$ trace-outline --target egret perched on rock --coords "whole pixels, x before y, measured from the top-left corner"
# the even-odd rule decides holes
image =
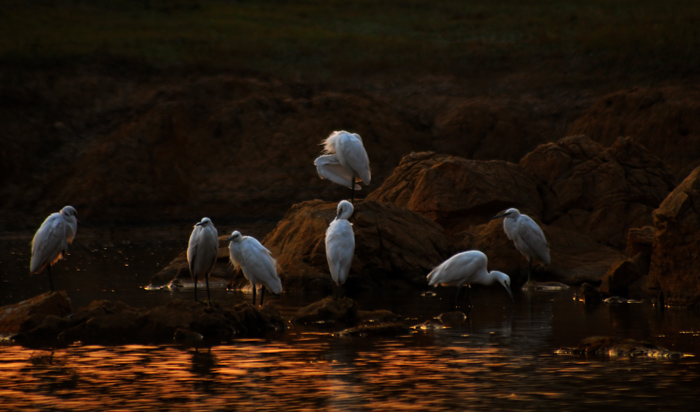
[[[231,263],[236,267],[240,267],[247,280],[251,283],[253,291],[253,303],[255,306],[256,294],[256,288],[259,283],[263,285],[261,293],[260,305],[262,306],[266,286],[272,293],[279,294],[283,290],[281,282],[276,269],[276,262],[269,250],[264,247],[258,240],[250,236],[242,236],[239,231],[235,231],[226,240],[230,242],[229,246]]]
[[[319,176],[323,179],[328,179],[336,183],[347,187],[351,189],[351,201],[354,201],[354,194],[355,190],[361,190],[360,185],[355,183],[358,176],[365,185],[370,185],[371,175],[369,161],[367,153],[364,148],[362,139],[359,134],[342,131],[335,131],[323,141],[324,149],[323,155],[314,160]]]
[[[527,215],[521,214],[519,210],[515,208],[510,208],[503,213],[495,216],[491,219],[504,218],[503,224],[504,230],[508,238],[514,242],[516,249],[522,253],[529,260],[528,273],[528,284],[530,281],[530,275],[532,268],[532,261],[535,257],[547,265],[550,265],[550,256],[548,243],[543,232],[534,220]]]
[[[507,291],[511,298],[513,297],[510,285],[510,277],[504,273],[497,271],[487,271],[487,257],[483,252],[476,250],[472,250],[459,253],[448,259],[432,270],[427,276],[429,285],[457,286],[456,305],[458,305],[459,294],[462,286],[474,284],[489,285],[496,283],[501,284]],[[467,303],[471,306],[469,299],[469,290],[467,290]]]
[[[212,222],[208,217],[204,217],[200,222],[196,223],[190,237],[187,252],[187,258],[190,272],[194,285],[194,289],[195,301],[197,301],[197,283],[200,276],[205,278],[207,290],[207,301],[210,302],[210,295],[208,278],[216,262],[219,246],[218,233]]]
[[[327,259],[332,279],[336,284],[339,289],[345,282],[348,276],[354,255],[355,241],[354,234],[351,223],[348,220],[353,213],[354,208],[351,202],[344,200],[338,204],[336,217],[330,224],[326,232],[325,241]]]
[[[51,267],[65,255],[77,232],[78,221],[77,212],[73,206],[66,206],[58,212],[53,213],[47,217],[35,234],[31,243],[32,253],[30,265],[30,274],[39,274],[44,268],[48,266],[48,274],[52,293],[54,290],[51,272]]]

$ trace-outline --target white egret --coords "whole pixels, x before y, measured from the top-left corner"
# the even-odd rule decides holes
[[[260,305],[262,306],[266,286],[272,293],[279,294],[283,290],[281,282],[276,269],[276,262],[269,250],[264,247],[258,240],[250,236],[242,236],[239,231],[235,231],[226,240],[230,242],[229,246],[231,263],[236,267],[240,267],[247,280],[251,283],[253,290],[253,303],[255,306],[256,292],[256,288],[259,283],[263,285],[261,293]]]
[[[219,244],[218,237],[218,233],[212,222],[208,217],[204,217],[200,222],[196,223],[189,239],[187,254],[187,258],[190,272],[194,286],[195,301],[198,301],[197,296],[197,284],[200,276],[205,278],[207,290],[207,303],[211,300],[210,295],[208,278],[215,264],[217,257]]]
[[[65,255],[77,232],[78,221],[77,212],[72,206],[66,206],[56,213],[53,213],[47,217],[35,234],[31,243],[32,253],[30,264],[30,274],[39,274],[47,265],[52,293],[54,290],[51,272],[51,267]]]
[[[367,153],[363,145],[363,141],[359,134],[342,131],[334,131],[323,141],[324,149],[323,155],[314,160],[319,176],[323,179],[328,179],[336,183],[351,189],[351,201],[354,201],[354,194],[355,190],[361,190],[360,185],[355,183],[358,176],[365,185],[370,185],[371,175],[369,161]]]
[[[353,214],[354,208],[351,202],[344,200],[338,204],[336,217],[330,224],[326,232],[325,240],[326,254],[331,276],[340,291],[340,286],[344,284],[348,276],[354,255],[355,241],[354,234],[351,223],[347,220]]]
[[[528,284],[530,281],[530,275],[532,268],[532,261],[535,257],[547,265],[550,265],[550,256],[548,243],[542,230],[532,218],[525,214],[521,214],[519,210],[515,208],[510,208],[503,213],[495,216],[491,219],[504,218],[503,224],[504,230],[508,238],[513,241],[517,250],[521,252],[529,261],[528,272]]]
[[[511,298],[513,297],[510,285],[510,277],[504,273],[497,271],[487,271],[487,257],[483,252],[476,250],[472,250],[459,253],[448,259],[432,270],[427,276],[429,285],[457,286],[456,305],[458,305],[458,300],[460,291],[463,285],[479,284],[484,285],[490,285],[494,283],[499,283],[506,289]],[[467,303],[471,306],[469,299],[469,288],[467,291]]]

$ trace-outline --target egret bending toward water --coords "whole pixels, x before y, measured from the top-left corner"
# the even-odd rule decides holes
[[[456,305],[458,305],[459,293],[463,285],[468,284],[468,285],[475,284],[490,285],[496,282],[504,286],[511,297],[512,295],[509,276],[504,273],[497,271],[487,271],[487,256],[482,252],[477,250],[473,250],[456,254],[432,270],[427,276],[429,285],[457,286]],[[471,306],[469,299],[469,290],[467,290],[467,301],[469,306]]]
[[[218,233],[212,222],[208,217],[205,217],[195,225],[190,237],[188,246],[187,257],[190,272],[194,286],[195,301],[198,301],[197,296],[197,283],[200,275],[205,278],[207,290],[207,302],[211,301],[210,296],[208,278],[215,264],[217,257],[219,244],[218,237]]]
[[[283,290],[281,282],[276,269],[276,263],[269,250],[264,247],[259,241],[252,237],[248,236],[242,236],[239,231],[234,231],[230,237],[225,240],[230,242],[229,246],[231,263],[236,267],[240,267],[247,280],[251,283],[253,290],[253,303],[255,306],[256,292],[256,288],[258,283],[263,285],[261,293],[260,305],[262,306],[266,286],[272,293],[279,294]]]
[[[351,225],[347,219],[353,214],[354,208],[351,202],[344,200],[338,204],[336,217],[330,224],[326,232],[325,241],[327,259],[332,279],[336,284],[339,290],[340,286],[344,284],[348,276],[354,255],[355,242],[354,233]]]
[[[54,213],[47,217],[35,234],[31,243],[32,253],[30,265],[30,274],[39,274],[47,265],[50,282],[51,291],[54,291],[51,272],[51,267],[65,255],[77,232],[78,221],[77,212],[72,206],[65,206],[60,212]]]
[[[347,187],[351,189],[351,201],[354,201],[354,194],[355,190],[361,190],[360,185],[355,183],[358,176],[365,185],[370,185],[371,175],[368,156],[363,145],[360,135],[343,131],[336,131],[323,141],[324,149],[324,154],[314,160],[319,176],[323,179],[328,179],[336,183]]]
[[[508,238],[514,242],[516,249],[522,253],[529,260],[528,273],[528,284],[530,281],[530,273],[532,269],[532,261],[534,257],[549,265],[550,263],[550,257],[548,244],[543,232],[536,222],[527,215],[520,213],[518,209],[510,208],[503,213],[493,217],[492,219],[504,218],[503,224],[504,230]]]

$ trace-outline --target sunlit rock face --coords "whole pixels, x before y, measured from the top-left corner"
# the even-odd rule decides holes
[[[649,274],[649,287],[658,293],[659,298],[667,305],[700,305],[700,278],[697,274],[700,260],[700,167],[698,167],[665,199],[653,214],[655,228],[656,228]]]
[[[343,287],[347,290],[376,290],[384,288],[426,287],[425,277],[429,271],[447,257],[446,242],[442,228],[433,222],[409,210],[392,204],[369,201],[355,202],[355,211],[349,220],[353,226],[356,244],[354,256],[348,280]],[[334,287],[329,272],[325,251],[325,232],[336,213],[337,203],[315,200],[294,205],[275,229],[264,238],[263,242],[270,250],[277,260],[285,290],[297,290],[331,292]]]

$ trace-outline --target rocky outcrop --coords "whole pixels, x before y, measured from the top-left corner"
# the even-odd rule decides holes
[[[535,180],[516,164],[504,161],[479,161],[428,152],[410,154],[403,158],[399,165],[380,188],[373,191],[366,199],[370,200],[393,203],[427,217],[443,226],[449,234],[463,230],[473,224],[483,223],[499,211],[516,204],[536,216],[541,215],[542,205]]]
[[[645,147],[666,163],[678,181],[686,177],[700,162],[696,153],[700,153],[700,116],[700,87],[684,85],[655,88],[636,88],[618,91],[599,98],[588,111],[571,124],[567,133],[595,136],[600,144],[609,145],[621,136],[627,136]]]
[[[651,213],[675,187],[674,178],[660,159],[629,138],[618,138],[610,147],[605,147],[584,136],[571,136],[540,146],[523,158],[518,164],[537,181],[543,209],[540,217],[546,224],[586,235],[601,243],[620,249],[624,248],[628,229],[652,224]]]
[[[698,274],[698,263],[700,259],[700,167],[698,167],[669,195],[653,213],[655,230],[649,274],[649,288],[656,292],[660,302],[669,305],[700,305],[700,278]]]
[[[525,275],[527,261],[515,249],[503,232],[500,221],[492,222],[490,218],[507,207],[516,207],[538,221],[549,241],[552,263],[545,276],[569,283],[591,282],[599,284],[610,265],[627,258],[621,251],[626,243],[626,234],[630,228],[651,224],[651,213],[673,188],[673,178],[662,163],[643,148],[629,139],[620,139],[606,149],[583,135],[563,138],[555,143],[541,145],[516,164],[502,161],[477,161],[430,153],[414,153],[405,157],[391,176],[367,199],[395,203],[431,219],[445,228],[450,253],[471,249],[483,250],[489,257],[491,267],[506,271],[519,282]]]
[[[236,305],[214,302],[209,305],[176,299],[166,305],[148,309],[135,308],[118,301],[94,301],[89,306],[72,311],[63,292],[44,294],[18,304],[0,308],[0,313],[7,316],[0,317],[0,329],[14,340],[26,346],[66,345],[78,341],[89,344],[166,343],[176,341],[188,343],[203,342],[207,343],[224,342],[240,336],[261,336],[267,333],[285,330],[285,324],[279,313],[271,307],[258,308],[246,303]]]
[[[407,209],[391,204],[366,200],[355,203],[355,211],[349,220],[353,226],[356,244],[354,257],[349,277],[344,287],[347,291],[362,290],[375,290],[388,287],[396,288],[424,286],[427,273],[447,256],[446,243],[442,228],[431,221]],[[277,261],[286,290],[297,290],[330,292],[334,286],[330,277],[325,252],[325,232],[336,213],[337,203],[315,200],[294,205],[275,229],[264,238],[263,242],[271,251]]]

